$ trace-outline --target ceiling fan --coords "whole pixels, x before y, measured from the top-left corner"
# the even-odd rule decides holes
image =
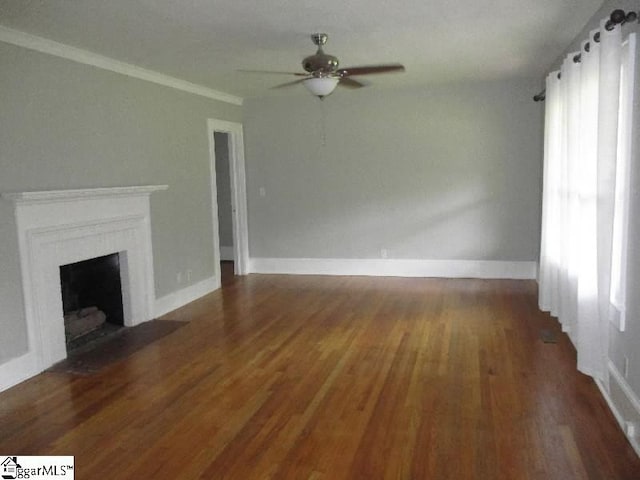
[[[324,33],[313,33],[310,38],[318,48],[316,53],[303,59],[302,65],[306,73],[298,72],[246,71],[256,73],[269,73],[294,75],[302,78],[276,86],[271,88],[279,88],[291,86],[301,83],[313,94],[321,99],[331,93],[338,85],[349,88],[360,88],[367,85],[350,77],[355,76],[394,72],[402,72],[406,69],[400,64],[385,64],[339,68],[339,62],[337,58],[324,52],[322,47],[327,43],[328,35]]]

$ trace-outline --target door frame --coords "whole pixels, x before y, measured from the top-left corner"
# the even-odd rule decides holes
[[[238,123],[215,119],[207,119],[207,133],[209,141],[210,175],[210,183],[212,202],[213,249],[215,262],[214,274],[219,289],[221,283],[218,211],[215,159],[215,132],[226,133],[228,140],[229,163],[230,177],[234,260],[234,274],[239,275],[248,275],[249,257],[246,182],[243,131],[242,124]]]

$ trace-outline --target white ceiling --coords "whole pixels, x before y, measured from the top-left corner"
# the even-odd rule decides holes
[[[238,69],[301,71],[300,60],[316,51],[308,36],[314,32],[328,32],[329,40],[325,50],[339,58],[341,66],[399,62],[406,66],[408,72],[367,77],[374,88],[416,86],[437,82],[486,79],[507,76],[541,76],[601,5],[601,0],[307,0],[0,0],[0,25],[67,44],[241,97],[262,96],[274,91],[268,88],[295,77],[242,73]]]

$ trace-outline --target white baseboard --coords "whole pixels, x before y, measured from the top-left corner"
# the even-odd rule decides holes
[[[221,287],[213,276],[209,278],[157,299],[155,303],[155,316],[156,318],[183,306]]]
[[[617,405],[605,385],[597,379],[596,383],[600,390],[612,413],[616,419],[626,437],[634,449],[637,455],[640,456],[640,441],[638,429],[638,421],[634,422],[632,418],[626,418],[623,412],[624,409]],[[609,377],[609,383],[613,382],[622,391],[629,406],[633,409],[633,413],[636,419],[640,417],[640,400],[613,362],[609,361],[608,365]]]
[[[639,417],[640,417],[640,400],[619,370],[617,368],[613,362],[609,361],[608,365],[610,376],[611,374],[611,380],[615,381],[623,392],[624,392],[625,396]]]
[[[423,277],[460,278],[523,279],[535,279],[537,272],[537,263],[530,261],[505,261],[459,260],[360,259],[281,258],[251,258],[249,264],[249,271],[253,273],[274,274],[299,274],[322,275]]]
[[[234,253],[233,246],[220,246],[220,259],[223,261],[234,261]]]
[[[39,373],[36,358],[34,352],[27,352],[21,356],[10,360],[5,363],[0,365],[0,391],[6,390]]]

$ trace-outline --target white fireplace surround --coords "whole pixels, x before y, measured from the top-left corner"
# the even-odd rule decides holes
[[[13,203],[18,234],[25,314],[28,332],[29,351],[25,359],[33,375],[66,358],[66,351],[59,266],[119,252],[124,320],[125,326],[132,326],[153,319],[155,299],[149,197],[152,192],[167,189],[166,185],[143,186],[9,193],[3,193],[1,197]]]

